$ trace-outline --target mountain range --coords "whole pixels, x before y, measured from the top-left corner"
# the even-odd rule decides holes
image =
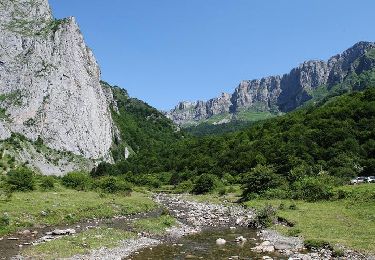
[[[193,102],[185,101],[181,102],[173,109],[166,113],[166,116],[179,125],[185,126],[194,125],[204,122],[210,122],[216,124],[227,123],[234,119],[256,120],[257,113],[263,113],[267,116],[268,115],[288,112],[297,108],[314,97],[314,92],[320,88],[324,88],[328,91],[336,85],[344,81],[345,78],[354,73],[358,74],[373,69],[375,65],[373,57],[375,53],[375,43],[369,42],[359,42],[342,53],[332,57],[327,61],[315,60],[305,61],[297,67],[292,69],[289,73],[282,75],[270,76],[259,79],[241,81],[239,85],[232,94],[223,93],[218,97],[205,101],[197,101]]]

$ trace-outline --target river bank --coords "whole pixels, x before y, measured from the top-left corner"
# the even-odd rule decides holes
[[[375,259],[368,256],[349,250],[344,249],[342,256],[335,256],[331,248],[305,250],[302,238],[284,236],[274,230],[257,230],[248,228],[255,216],[255,210],[232,204],[223,205],[189,200],[180,195],[155,194],[152,198],[159,207],[151,212],[135,214],[130,216],[107,219],[98,219],[89,221],[73,226],[66,226],[66,228],[76,228],[72,234],[65,234],[59,237],[53,242],[40,240],[45,236],[52,235],[44,230],[40,230],[40,235],[27,245],[25,250],[21,248],[18,256],[11,259],[54,259],[54,255],[48,255],[48,250],[53,250],[52,243],[58,243],[58,247],[65,243],[75,243],[88,240],[86,233],[103,227],[111,232],[106,236],[101,233],[94,233],[94,238],[104,243],[103,239],[112,240],[113,230],[120,230],[127,233],[116,233],[118,241],[105,247],[90,248],[90,245],[81,253],[63,257],[67,259],[141,259],[162,259],[162,258],[149,258],[153,255],[168,257],[163,259],[185,259],[187,257],[205,257],[205,259],[217,259],[217,252],[221,252],[222,259],[240,259],[232,257],[247,257],[263,259],[344,259]],[[154,229],[150,229],[144,224],[138,227],[134,224],[143,221],[161,224],[157,233]],[[45,249],[44,253],[31,250],[41,244]],[[160,222],[164,215],[173,220],[166,224],[164,219]],[[220,238],[225,243],[221,244],[217,243]]]

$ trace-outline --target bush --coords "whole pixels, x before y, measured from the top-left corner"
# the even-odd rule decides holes
[[[93,168],[91,172],[90,171],[90,176],[94,178],[97,177],[99,177],[111,175],[116,175],[118,174],[114,166],[111,164],[105,162],[101,162],[97,167]]]
[[[311,202],[322,200],[326,200],[330,199],[333,195],[333,189],[331,185],[329,183],[326,178],[320,177],[306,177],[301,180],[295,183],[294,184],[294,191],[295,189],[294,197],[298,199],[302,199]]]
[[[287,231],[287,235],[293,237],[297,237],[301,232],[299,229],[295,228],[291,228]]]
[[[144,180],[143,185],[145,185],[152,188],[160,188],[162,186],[162,182],[156,177],[152,175],[147,175],[141,178],[145,179]]]
[[[258,165],[249,172],[244,175],[243,182],[243,189],[244,189],[242,197],[245,199],[247,199],[254,196],[250,194],[261,194],[270,189],[276,188],[282,185],[283,182],[279,175],[275,173],[273,168],[269,166]]]
[[[293,202],[289,207],[290,210],[297,210],[297,205]]]
[[[50,190],[54,188],[55,186],[55,179],[51,176],[42,176],[41,179],[40,184],[40,188],[43,190]]]
[[[118,177],[110,176],[106,177],[104,177],[96,181],[96,186],[100,188],[103,192],[109,193],[113,193],[122,192],[128,195],[131,193],[132,189],[132,185],[124,180]]]
[[[228,192],[227,188],[225,187],[221,187],[220,189],[219,187],[218,194],[221,196],[223,196],[227,194]]]
[[[256,210],[256,212],[254,220],[250,223],[250,227],[257,228],[266,228],[272,225],[276,220],[276,211],[272,206],[268,205],[266,205],[266,206],[260,209]]]
[[[82,172],[72,172],[70,173],[69,173],[63,177],[62,178],[62,183],[65,187],[75,189],[80,191],[89,189],[91,186],[91,178],[86,174]]]
[[[333,248],[332,256],[334,257],[341,258],[345,256],[345,252],[344,249],[335,247],[336,248]]]
[[[312,250],[310,249],[327,248],[331,248],[330,244],[327,242],[322,240],[316,239],[309,239],[304,241],[304,245],[307,249]]]
[[[1,217],[0,215],[0,229],[5,227],[9,226],[10,222],[10,219],[8,214],[4,213]]]
[[[192,181],[191,180],[187,180],[182,182],[176,186],[175,191],[177,193],[188,193],[192,192],[192,191],[194,187],[194,185]]]
[[[212,191],[217,187],[218,181],[217,177],[215,175],[209,174],[202,174],[202,175],[198,177],[197,181],[195,183],[194,187],[193,192],[197,194],[202,194],[207,193]]]
[[[222,178],[222,182],[227,185],[230,184],[234,184],[236,181],[234,177],[230,174],[229,173],[225,173]]]
[[[17,168],[19,169],[15,169],[8,172],[7,177],[6,183],[8,184],[11,191],[29,191],[34,190],[34,172],[26,168]]]

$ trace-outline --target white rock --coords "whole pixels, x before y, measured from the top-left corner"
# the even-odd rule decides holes
[[[262,246],[267,246],[271,245],[271,242],[269,241],[265,241],[260,244]]]
[[[236,238],[235,241],[238,242],[245,242],[248,240],[242,236],[240,236]]]
[[[275,250],[274,246],[270,245],[271,246],[263,246],[262,248],[262,252],[274,252]]]
[[[220,238],[216,240],[216,244],[218,245],[222,245],[226,244],[226,240],[224,239]]]

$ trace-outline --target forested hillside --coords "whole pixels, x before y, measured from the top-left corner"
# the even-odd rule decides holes
[[[279,117],[260,122],[242,131],[216,136],[210,136],[198,138],[187,138],[167,146],[162,146],[157,149],[140,150],[137,155],[112,167],[109,173],[120,174],[131,172],[137,176],[144,174],[155,174],[167,172],[174,173],[172,183],[180,182],[207,173],[220,177],[231,176],[240,181],[243,174],[251,171],[255,167],[261,165],[269,168],[285,182],[292,183],[299,175],[306,176],[316,176],[320,173],[325,172],[343,182],[356,175],[372,175],[375,170],[375,88],[370,87],[363,91],[357,91],[339,96],[327,97],[318,102],[312,103],[298,110]]]
[[[126,90],[116,86],[111,86],[105,82],[101,82],[102,86],[111,89],[116,106],[112,106],[112,117],[117,128],[118,132],[114,140],[114,145],[112,149],[112,154],[116,162],[117,161],[124,159],[125,146],[132,152],[137,153],[146,150],[156,152],[157,147],[167,145],[181,139],[182,135],[176,126],[160,112],[146,103],[138,99],[129,97],[129,96]]]

